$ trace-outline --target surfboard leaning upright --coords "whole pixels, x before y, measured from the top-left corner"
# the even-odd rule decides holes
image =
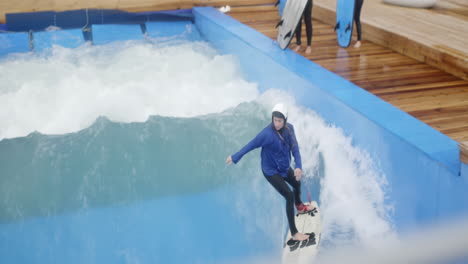
[[[316,256],[321,233],[321,228],[320,215],[317,203],[314,201],[310,203],[317,209],[301,214],[297,214],[295,217],[295,222],[299,232],[306,234],[309,234],[309,239],[305,241],[296,241],[291,239],[292,237],[290,231],[289,232],[284,245],[282,259],[282,264],[303,263],[310,263]]]
[[[355,1],[353,0],[337,0],[336,11],[336,24],[335,29],[337,36],[337,40],[340,47],[346,48],[350,45],[352,36],[353,28]]]
[[[286,3],[280,20],[276,27],[278,28],[277,41],[279,45],[282,49],[286,49],[288,46],[293,36],[294,36],[295,30],[301,18],[307,3],[307,0],[288,0]],[[285,0],[279,0],[282,1],[287,1]]]

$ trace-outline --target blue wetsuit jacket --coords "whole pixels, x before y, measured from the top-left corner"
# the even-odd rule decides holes
[[[290,167],[291,159],[291,152],[294,157],[295,163],[295,167],[302,169],[301,157],[293,126],[287,122],[287,127],[285,127],[280,131],[275,130],[273,123],[271,123],[266,127],[252,140],[238,152],[232,155],[233,162],[236,163],[246,154],[252,150],[262,146],[261,155],[261,166],[265,175],[270,176],[277,174],[281,175],[283,177],[287,177],[287,173]]]

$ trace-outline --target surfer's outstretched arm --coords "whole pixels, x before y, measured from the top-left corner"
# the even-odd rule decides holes
[[[246,154],[252,150],[260,147],[265,144],[265,142],[267,139],[267,137],[265,129],[264,129],[253,139],[238,152],[233,155],[228,156],[226,160],[226,164],[231,165],[232,163],[236,163]]]

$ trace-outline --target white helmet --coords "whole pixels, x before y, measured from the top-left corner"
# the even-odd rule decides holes
[[[272,110],[272,113],[277,112],[281,113],[284,117],[286,120],[288,117],[288,112],[286,107],[283,103],[279,103],[275,105]]]

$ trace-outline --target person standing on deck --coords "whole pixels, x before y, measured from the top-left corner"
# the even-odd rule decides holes
[[[311,48],[312,32],[312,7],[313,3],[312,0],[307,0],[307,3],[302,16],[295,31],[296,39],[296,43],[297,45],[295,49],[295,52],[299,52],[301,48],[301,39],[302,21],[302,17],[304,17],[304,22],[306,27],[307,43],[307,47],[305,51],[306,54],[310,54],[312,50]]]
[[[354,0],[355,2],[354,16],[354,20],[356,25],[357,33],[357,42],[355,43],[354,48],[359,48],[361,45],[361,24],[360,19],[361,11],[363,3],[364,0]]]

